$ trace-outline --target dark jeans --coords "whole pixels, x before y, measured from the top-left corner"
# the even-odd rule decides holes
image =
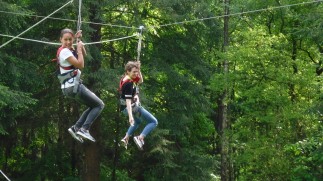
[[[79,119],[75,124],[76,128],[81,128],[81,127],[87,130],[89,130],[89,129],[91,125],[94,121],[100,114],[104,107],[105,106],[102,100],[99,98],[92,92],[82,84],[79,84],[79,87],[77,93],[73,93],[73,88],[75,87],[71,87],[63,89],[62,90],[63,93],[66,97],[74,99],[78,102],[87,106],[89,108],[85,110]]]

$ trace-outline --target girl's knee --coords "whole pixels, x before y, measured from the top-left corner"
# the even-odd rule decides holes
[[[101,100],[99,106],[101,110],[103,110],[105,106],[104,102],[102,101]]]

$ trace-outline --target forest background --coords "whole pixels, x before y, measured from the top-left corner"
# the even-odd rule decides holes
[[[284,0],[257,1],[253,0],[164,0],[160,1],[138,0],[134,1],[114,0],[102,0],[92,1],[82,0],[82,26],[84,42],[93,42],[130,36],[138,32],[139,26],[145,26],[140,59],[145,81],[141,88],[141,103],[158,118],[159,125],[146,140],[144,151],[139,151],[132,141],[127,151],[118,144],[128,127],[128,119],[119,113],[117,87],[126,62],[137,57],[138,37],[86,46],[87,52],[82,82],[103,99],[106,106],[101,115],[90,130],[98,142],[79,144],[66,131],[78,118],[85,107],[63,97],[57,78],[53,74],[56,67],[50,60],[55,58],[58,46],[17,39],[0,48],[0,169],[11,179],[17,181],[33,181],[62,180],[66,181],[143,180],[289,180],[322,180],[323,176],[323,95],[322,91],[323,53],[323,5],[322,1]],[[16,36],[69,1],[45,0],[0,0],[0,45],[10,40],[6,35]],[[75,1],[20,37],[58,43],[60,30],[64,28],[76,29],[79,1]],[[0,174],[0,180],[6,179]]]

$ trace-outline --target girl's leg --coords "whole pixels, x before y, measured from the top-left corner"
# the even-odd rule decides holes
[[[125,139],[128,143],[129,138],[139,126],[142,121],[140,118],[134,115],[133,114],[134,118],[134,124],[133,126],[129,126],[128,131],[126,133],[125,137],[122,139]],[[121,112],[125,115],[128,116],[128,112],[126,108]]]
[[[139,111],[140,111],[141,115],[140,119],[141,118],[142,118],[146,120],[147,122],[147,124],[140,135],[139,139],[144,140],[144,139],[151,131],[155,129],[158,124],[158,122],[156,118],[150,113],[145,109],[142,106]]]
[[[134,117],[134,125],[129,127],[127,132],[126,135],[127,136],[129,137],[133,135],[134,131],[138,128],[142,121],[141,119],[135,116]]]
[[[85,111],[84,112],[78,121],[77,120],[76,126],[79,127],[79,126],[86,130],[89,130],[90,127],[95,120],[100,114],[105,106],[102,100],[99,98],[92,92],[82,84],[80,84],[79,87],[79,89],[75,97],[77,101],[78,101],[88,106],[89,108]]]
[[[86,109],[78,120],[75,124],[75,125],[71,126],[75,129],[76,133],[80,127],[81,128],[85,121],[87,117],[91,110],[91,108],[87,108],[89,109]],[[70,88],[62,89],[63,94],[67,97],[75,100],[82,104],[86,104],[83,101],[76,98],[76,94],[72,92],[74,87],[68,87]],[[81,90],[81,89],[82,88],[78,89]]]
[[[143,150],[144,140],[145,137],[154,129],[155,129],[158,123],[157,119],[150,113],[145,109],[142,107],[139,108],[140,118],[141,118],[145,119],[147,122],[147,124],[140,135],[138,136],[134,136],[134,141],[140,150]]]
[[[134,131],[138,128],[141,122],[141,119],[140,119],[134,115],[134,125],[129,127],[127,132],[123,139],[120,141],[122,142],[124,147],[127,149],[127,145],[129,141],[130,136],[132,135]],[[124,114],[127,116],[128,116],[128,113],[126,108],[121,112]]]
[[[81,116],[75,124],[76,129],[77,129],[81,128],[86,120],[86,117],[87,119],[89,112],[90,114],[91,108],[89,108],[87,109],[83,112]]]

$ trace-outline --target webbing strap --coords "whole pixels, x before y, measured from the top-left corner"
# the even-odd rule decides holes
[[[60,65],[61,68],[65,70],[72,70],[76,68],[73,66],[64,67]]]
[[[73,93],[77,93],[77,92],[80,82],[81,71],[77,70],[77,74],[74,78],[74,82],[75,84],[73,89]]]

